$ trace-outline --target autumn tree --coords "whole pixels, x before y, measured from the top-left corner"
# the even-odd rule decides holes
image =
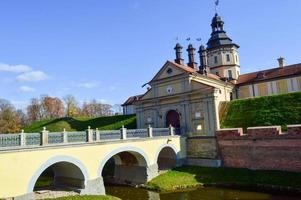
[[[0,133],[15,133],[20,131],[21,125],[21,121],[19,116],[14,107],[9,101],[2,99],[0,99]]]
[[[63,117],[64,115],[64,106],[63,101],[56,97],[44,96],[41,100],[42,112],[43,118],[47,119],[58,118]]]

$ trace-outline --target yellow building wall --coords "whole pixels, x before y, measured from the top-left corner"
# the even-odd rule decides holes
[[[178,93],[185,92],[183,91],[182,90],[182,81],[179,81],[175,82],[171,82],[158,85],[158,97],[165,96],[173,94],[177,94]],[[172,87],[172,93],[170,94],[167,93],[167,87]]]
[[[257,84],[258,90],[258,95],[261,96],[267,96],[268,94],[268,82],[264,82],[264,83]]]
[[[296,78],[298,79],[297,80],[298,90],[301,90],[301,76]]]
[[[50,159],[59,156],[71,157],[81,162],[87,170],[90,181],[99,177],[98,170],[102,162],[108,155],[117,154],[118,150],[123,151],[133,148],[143,151],[147,156],[150,165],[157,163],[156,156],[158,152],[166,143],[169,138],[168,144],[174,147],[178,152],[180,158],[184,158],[186,155],[185,140],[177,136],[171,136],[169,137],[161,137],[149,139],[134,139],[121,142],[121,141],[102,143],[89,144],[71,145],[56,147],[48,147],[8,151],[2,151],[0,154],[0,199],[3,198],[20,196],[28,193],[28,188],[32,178],[39,169]]]
[[[239,88],[239,98],[247,98],[251,96],[249,89],[249,85],[245,86],[243,86]]]
[[[279,94],[287,93],[288,92],[287,81],[286,79],[281,79],[283,80],[277,80],[276,82],[277,90]]]

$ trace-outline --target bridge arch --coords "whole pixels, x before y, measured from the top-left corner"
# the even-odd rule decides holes
[[[149,159],[147,155],[142,149],[135,147],[127,146],[129,147],[124,147],[118,148],[112,151],[103,158],[100,163],[97,173],[100,177],[102,172],[102,171],[105,165],[109,159],[110,159],[119,153],[124,152],[129,152],[135,155],[138,157],[135,157],[139,159],[138,160],[139,165],[147,164],[145,165],[148,166],[150,165],[150,163]],[[122,161],[118,161],[116,162],[120,162]],[[141,155],[139,156],[136,155]],[[144,162],[143,160],[144,158]]]
[[[43,172],[48,168],[56,164],[61,163],[67,163],[76,167],[77,167],[83,177],[84,181],[84,185],[86,185],[86,181],[89,180],[89,175],[87,170],[83,163],[79,160],[73,157],[69,156],[61,155],[63,156],[56,156],[49,159],[38,168],[32,177],[28,185],[28,193],[32,193],[34,190],[35,185],[37,181]]]
[[[148,166],[151,164],[147,155],[142,149],[135,147],[129,146],[118,148],[112,151],[103,158],[100,163],[98,170],[98,176],[103,178],[105,183],[130,184],[134,184],[145,183],[148,179]],[[103,174],[109,169],[113,170],[110,173],[111,178],[109,179],[107,178],[107,174]],[[109,166],[106,165],[110,162]]]
[[[158,165],[158,169],[161,170],[165,169],[169,169],[173,167],[177,166],[178,163],[180,159],[180,152],[174,145],[170,144],[162,144],[158,149],[155,157]]]

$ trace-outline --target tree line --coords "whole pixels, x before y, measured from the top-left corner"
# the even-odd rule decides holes
[[[29,104],[25,110],[17,109],[8,101],[4,99],[0,99],[0,133],[13,133],[20,132],[21,129],[34,121],[67,117],[91,117],[110,116],[116,114],[121,114],[121,109],[120,105],[112,105],[99,102],[95,99],[91,101],[80,104],[73,95],[68,95],[61,99],[57,97],[46,96],[42,96],[39,98],[32,98]]]

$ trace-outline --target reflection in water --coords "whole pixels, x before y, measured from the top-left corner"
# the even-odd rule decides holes
[[[160,194],[155,192],[153,192],[138,188],[118,186],[107,186],[106,189],[106,193],[120,198],[123,200],[301,200],[301,198],[297,198],[281,196],[276,196],[268,194],[263,193],[249,192],[236,190],[215,188],[205,188],[194,190],[182,192],[164,193]]]

